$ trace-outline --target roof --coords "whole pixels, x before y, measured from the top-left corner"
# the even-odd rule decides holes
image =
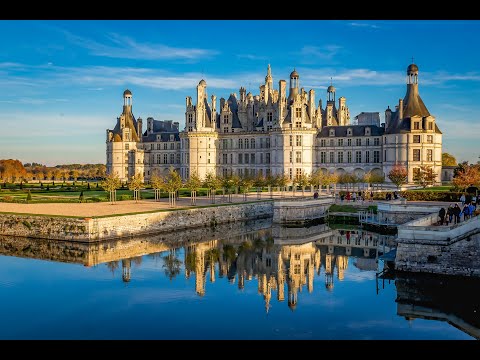
[[[199,85],[206,86],[207,86],[206,82],[203,78],[201,81],[200,79]]]
[[[375,125],[350,125],[348,126],[324,126],[321,130],[317,135],[318,138],[325,137],[330,137],[330,130],[333,129],[335,130],[335,137],[347,137],[347,129],[352,129],[352,136],[365,136],[365,128],[371,128],[371,136],[380,136],[384,134],[384,129]]]
[[[335,92],[335,87],[332,85],[331,85],[327,88],[327,92]]]
[[[407,68],[407,74],[413,72],[418,72],[419,70],[417,65],[412,63],[413,64],[410,64]]]
[[[231,94],[227,101],[229,105],[230,109],[232,113],[232,128],[242,128],[242,125],[238,116],[238,105],[236,97],[232,94]]]
[[[297,73],[295,69],[291,72],[290,77],[290,78],[297,77],[299,77],[298,71]]]
[[[145,142],[156,142],[157,140],[157,136],[160,136],[160,141],[165,142],[170,141],[170,135],[174,135],[174,141],[180,141],[179,132],[164,132],[160,133],[154,133],[147,135],[142,136],[142,141]]]
[[[132,95],[131,91],[128,89],[126,89],[123,94],[124,96],[127,95]]]
[[[403,101],[404,104],[403,117],[411,117],[416,115],[421,117],[425,117],[430,116],[430,114],[422,100],[418,92],[418,84],[407,84],[407,92]]]

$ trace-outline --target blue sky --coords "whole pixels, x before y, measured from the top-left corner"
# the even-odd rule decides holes
[[[73,163],[105,163],[105,129],[113,128],[122,110],[122,94],[127,87],[133,92],[133,113],[137,117],[179,121],[182,129],[184,125],[185,96],[195,97],[195,87],[202,78],[206,79],[208,95],[216,94],[218,108],[220,98],[239,91],[240,86],[257,95],[266,75],[267,65],[271,64],[274,84],[277,89],[279,79],[287,80],[294,67],[300,73],[300,87],[315,90],[317,104],[320,97],[325,104],[327,88],[332,77],[338,96],[346,97],[352,118],[362,111],[379,111],[382,119],[387,106],[393,108],[405,94],[406,69],[413,59],[419,68],[419,93],[443,133],[443,151],[451,153],[460,161],[476,162],[479,158],[480,123],[477,118],[480,111],[480,48],[475,44],[480,33],[480,21],[472,20],[291,20],[124,20],[68,20],[1,20],[0,30],[3,35],[0,57],[0,83],[4,91],[0,104],[0,158],[11,158],[50,165]]]

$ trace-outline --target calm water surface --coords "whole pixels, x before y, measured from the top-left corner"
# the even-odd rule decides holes
[[[478,303],[467,294],[477,283],[437,278],[433,279],[406,277],[392,280],[376,278],[376,273],[384,267],[376,258],[384,240],[390,245],[392,238],[361,230],[331,229],[325,224],[303,229],[282,228],[271,225],[267,219],[243,224],[223,225],[213,229],[208,228],[91,245],[0,237],[0,317],[4,326],[0,326],[0,339],[475,339],[479,335]]]

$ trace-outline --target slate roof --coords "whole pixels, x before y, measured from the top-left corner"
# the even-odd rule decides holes
[[[352,137],[359,136],[365,136],[365,128],[369,127],[371,131],[369,136],[380,136],[384,134],[384,129],[375,125],[351,125],[349,126],[329,126],[323,127],[317,135],[318,138],[325,137],[327,138],[330,137],[330,130],[333,129],[335,130],[335,137],[347,137],[347,130],[352,129]]]

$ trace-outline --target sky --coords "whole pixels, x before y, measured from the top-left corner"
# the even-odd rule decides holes
[[[51,166],[59,164],[106,162],[105,129],[113,129],[122,111],[123,91],[128,88],[133,93],[133,111],[135,118],[179,121],[181,131],[185,123],[185,97],[196,99],[196,86],[201,79],[206,80],[208,96],[217,95],[217,109],[221,97],[227,98],[242,87],[256,96],[266,76],[268,64],[271,65],[274,87],[278,90],[278,80],[289,80],[289,73],[295,68],[300,75],[300,87],[315,90],[316,101],[326,101],[326,88],[332,83],[336,89],[336,97],[346,97],[352,120],[360,112],[380,112],[382,123],[387,106],[393,109],[406,94],[406,69],[412,61],[419,67],[419,93],[443,134],[443,151],[452,154],[459,161],[478,162],[480,154],[480,123],[477,117],[480,112],[480,49],[476,44],[480,34],[480,21],[474,20],[0,20],[0,31],[3,35],[0,56],[0,85],[5,90],[0,100],[0,159],[18,159],[24,163],[35,162]]]

